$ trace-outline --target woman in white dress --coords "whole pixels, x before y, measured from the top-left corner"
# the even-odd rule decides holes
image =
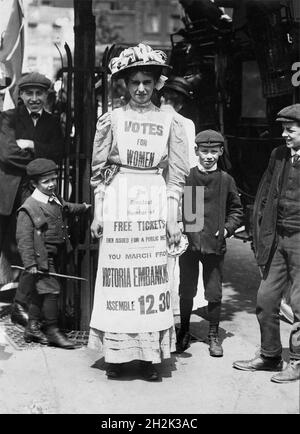
[[[89,343],[89,347],[102,349],[107,366],[106,374],[110,378],[118,378],[122,373],[122,364],[134,360],[140,360],[144,378],[149,381],[158,380],[158,373],[153,364],[170,357],[170,353],[175,350],[175,331],[168,287],[167,256],[167,243],[171,246],[179,243],[181,235],[177,222],[178,203],[182,193],[186,176],[189,171],[187,139],[182,125],[170,113],[164,113],[150,101],[154,89],[163,86],[162,70],[166,65],[166,54],[141,43],[137,46],[123,50],[119,57],[111,59],[110,66],[113,77],[124,78],[131,99],[128,104],[103,115],[98,121],[93,150],[91,184],[94,189],[95,199],[94,219],[91,226],[92,237],[100,238],[99,257]],[[112,172],[116,173],[111,182],[107,182]]]

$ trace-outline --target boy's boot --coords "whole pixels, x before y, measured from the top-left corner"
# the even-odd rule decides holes
[[[28,324],[28,314],[25,309],[20,303],[16,302],[14,302],[12,306],[11,317],[11,321],[14,323],[20,324],[21,326],[26,327]]]
[[[48,340],[47,338],[41,330],[40,327],[40,323],[36,320],[29,320],[28,323],[27,327],[25,328],[24,337],[25,342],[29,343],[30,342],[34,342],[39,343],[43,345],[48,345]]]
[[[75,349],[80,347],[80,345],[79,345],[74,342],[70,340],[61,332],[57,326],[48,326],[47,331],[47,337],[50,345],[65,349]]]
[[[218,331],[218,324],[210,324],[209,329],[208,339],[209,341],[209,351],[211,356],[214,357],[222,357],[223,355],[223,349],[221,344],[219,340]]]
[[[207,308],[208,312],[209,330],[208,338],[209,342],[209,351],[211,356],[216,357],[223,357],[223,349],[219,340],[218,332],[219,324],[221,309],[221,302],[210,302],[209,300]]]

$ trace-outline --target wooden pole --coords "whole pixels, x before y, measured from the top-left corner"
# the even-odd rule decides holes
[[[76,201],[91,203],[90,170],[93,140],[95,129],[96,115],[94,90],[95,72],[95,18],[92,12],[92,0],[74,0],[75,27],[74,28],[75,36],[74,69],[74,105],[76,144],[76,164],[75,171],[79,182],[76,182]],[[93,261],[91,249],[90,224],[90,220],[87,226],[83,244],[79,248],[79,264],[81,273],[80,275],[88,280],[84,285],[83,291],[79,294],[80,304],[80,328],[83,330],[88,330],[92,306],[94,283],[92,265]]]

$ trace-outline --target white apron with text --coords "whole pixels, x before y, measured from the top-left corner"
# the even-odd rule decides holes
[[[118,109],[117,140],[120,158],[123,166],[106,190],[104,202],[103,233],[100,247],[93,310],[90,326],[99,330],[120,333],[135,333],[152,332],[167,329],[173,325],[173,318],[168,281],[166,242],[166,221],[167,207],[166,184],[159,170],[155,168],[166,152],[171,120],[170,115],[157,112],[148,112],[145,121],[145,115],[135,112]]]

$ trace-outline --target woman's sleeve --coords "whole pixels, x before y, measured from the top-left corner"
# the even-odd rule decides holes
[[[175,199],[180,199],[185,183],[185,178],[189,173],[188,139],[183,125],[178,119],[173,119],[171,126],[169,140],[168,172],[167,175],[167,196],[177,198]]]
[[[90,180],[91,185],[95,190],[95,195],[98,193],[104,193],[105,187],[103,177],[103,169],[107,162],[108,157],[112,146],[112,142],[113,138],[112,135],[111,112],[103,114],[99,119],[97,123],[95,136],[93,146],[92,163],[91,168],[92,172],[91,181]]]

